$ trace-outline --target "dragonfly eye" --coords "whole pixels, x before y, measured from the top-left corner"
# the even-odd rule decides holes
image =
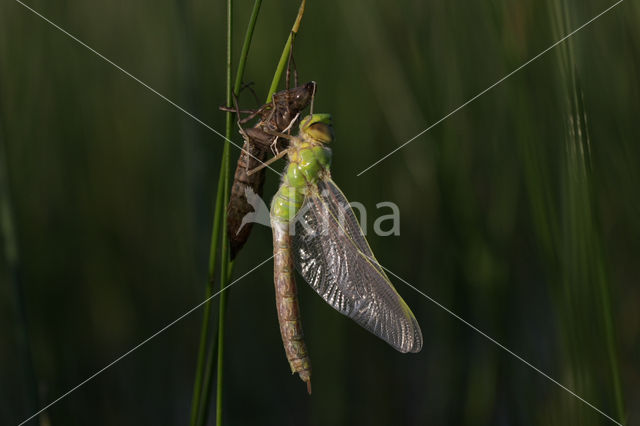
[[[308,127],[307,132],[310,137],[317,141],[324,143],[329,143],[333,141],[333,129],[331,125],[324,123],[318,122],[320,123],[315,123]]]

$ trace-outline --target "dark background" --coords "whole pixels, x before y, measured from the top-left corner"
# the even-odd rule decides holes
[[[640,424],[639,360],[640,148],[640,7],[631,0],[622,4],[360,177],[356,174],[614,3],[600,0],[309,1],[294,53],[301,79],[319,82],[315,111],[333,113],[335,128],[333,176],[348,197],[368,207],[370,230],[374,219],[389,210],[376,210],[376,202],[393,201],[401,210],[401,236],[379,237],[369,232],[369,242],[381,263],[617,420],[622,409],[629,424]],[[50,402],[204,299],[210,231],[223,140],[12,0],[0,1],[0,169],[6,177],[2,188],[3,242],[11,230],[17,238],[17,263],[3,244],[0,260],[0,424],[17,424],[35,411],[29,399],[29,365],[18,341],[27,332],[41,406]],[[420,322],[426,343],[420,354],[402,355],[332,310],[299,279],[301,306],[314,372],[311,398],[298,378],[290,375],[278,333],[270,261],[229,290],[224,415],[226,425],[384,425],[465,424],[469,425],[614,424],[399,281],[393,280]],[[224,131],[224,114],[217,109],[225,100],[225,1],[49,1],[29,1],[38,11],[219,131]],[[52,425],[187,424],[202,311],[198,310],[52,407],[45,418]],[[263,99],[299,4],[282,0],[263,3],[245,75]],[[235,265],[236,278],[271,255],[270,229],[258,225]],[[236,61],[252,2],[236,1],[233,32]],[[277,176],[270,172],[265,193],[268,201],[276,189]],[[23,290],[22,303],[15,296],[16,284]],[[243,105],[255,103],[246,92]],[[6,227],[8,214],[16,226]]]

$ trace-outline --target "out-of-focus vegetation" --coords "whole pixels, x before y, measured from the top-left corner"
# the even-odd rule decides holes
[[[315,110],[334,114],[335,134],[333,176],[349,198],[368,206],[368,227],[387,210],[375,208],[380,201],[394,201],[401,210],[401,236],[367,236],[381,263],[613,417],[631,422],[640,417],[639,312],[640,188],[640,7],[628,0],[360,177],[357,173],[612,4],[599,1],[408,1],[386,2],[310,0],[294,52],[300,78],[319,82]],[[0,192],[3,242],[0,265],[0,424],[16,424],[203,300],[214,198],[223,140],[13,1],[0,2]],[[235,284],[228,298],[224,419],[226,424],[469,424],[613,424],[397,280],[396,285],[422,325],[426,346],[418,355],[402,355],[336,313],[299,280],[304,327],[314,367],[312,397],[289,371],[280,340],[274,303],[271,263]],[[216,129],[223,130],[225,6],[224,1],[38,2],[29,5]],[[197,311],[52,407],[46,415],[51,424],[185,424],[188,420],[201,316]],[[245,75],[263,99],[299,4],[282,0],[263,3]],[[271,255],[270,229],[257,226],[234,268],[237,277]],[[234,43],[238,51],[253,2],[236,1]],[[271,173],[264,193],[271,197],[279,180]],[[252,97],[245,91],[241,103],[253,107]],[[15,252],[5,243],[15,234]]]

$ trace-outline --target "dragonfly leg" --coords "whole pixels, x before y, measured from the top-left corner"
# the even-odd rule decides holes
[[[264,112],[268,110],[270,111],[269,118],[273,115],[275,106],[272,102],[261,106],[260,108],[253,110],[243,110],[239,109],[237,97],[234,94],[234,107],[228,107],[223,105],[219,106],[219,110],[229,112],[235,112],[237,115],[239,124],[244,124],[258,116],[263,114]],[[241,118],[241,114],[247,114],[245,117]]]
[[[233,92],[233,98],[234,106],[232,107],[224,105],[223,106],[219,106],[219,110],[227,112],[236,112],[239,122],[245,123],[253,118],[259,114],[264,110],[264,106],[259,108],[256,110],[240,110],[238,103],[238,96]],[[252,82],[244,84],[241,88],[240,92],[248,87],[256,99],[257,103],[259,103],[256,96],[255,92],[252,87],[253,83]],[[248,116],[242,119],[240,118],[242,114],[248,114]]]
[[[282,134],[290,134],[290,130],[291,128],[299,117],[300,113],[298,112],[296,115],[290,122],[285,129],[284,128]],[[274,155],[278,155],[277,143],[280,136],[276,134],[276,137],[272,143],[270,147],[271,147],[271,150]]]
[[[260,104],[260,100],[258,98],[257,94],[253,88],[254,82],[247,82],[249,83],[244,83],[241,87],[239,92],[241,92],[246,89],[248,89],[253,96],[255,100],[258,105]]]
[[[256,110],[240,110],[235,108],[237,107],[229,107],[222,105],[220,107],[219,105],[219,110],[226,112],[233,112],[243,114],[255,114]]]
[[[245,141],[249,141],[251,143],[256,143],[255,138],[251,138],[247,133],[247,132],[242,125],[243,124],[260,114],[261,114],[267,109],[271,108],[271,113],[270,111],[269,118],[273,115],[275,108],[275,103],[266,104],[256,110],[251,112],[248,116],[243,119],[240,119],[240,112],[237,100],[237,97],[234,96],[235,111],[238,117],[237,124],[239,128],[239,132],[242,136]]]
[[[277,145],[278,139],[279,138],[277,135],[276,137],[272,143],[271,142],[270,148],[273,155],[278,155]]]
[[[294,136],[269,129],[264,129],[263,132],[272,136],[275,136],[283,138],[290,140],[295,138]]]
[[[241,120],[240,120],[243,124],[253,119],[258,116],[263,114],[266,110],[271,110],[272,108],[272,104],[266,104],[255,110],[251,111],[250,111],[249,115],[248,115]]]
[[[315,96],[317,88],[317,85],[315,81],[312,81],[313,87],[311,98],[310,107],[310,115],[313,115],[314,105]]]
[[[282,151],[270,159],[256,167],[255,168],[248,171],[246,175],[250,176],[268,166],[274,162],[288,154],[291,149],[291,148]]]
[[[242,135],[243,139],[248,140],[248,136],[245,131],[242,125],[242,121],[240,118],[240,112],[237,98],[234,93],[233,98],[237,116],[237,124],[239,128],[239,133]]]
[[[299,117],[300,116],[300,112],[298,112],[294,117],[283,131],[283,133],[287,133],[288,134],[291,128],[296,121]]]

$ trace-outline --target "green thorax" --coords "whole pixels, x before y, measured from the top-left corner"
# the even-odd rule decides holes
[[[331,125],[331,116],[327,114],[314,114],[304,118],[301,122],[298,136],[291,139],[288,155],[289,163],[285,171],[281,185],[272,202],[271,211],[271,218],[283,222],[291,222],[300,208],[306,195],[315,190],[318,179],[328,176],[331,159],[331,149],[324,145],[333,140],[333,131]]]

